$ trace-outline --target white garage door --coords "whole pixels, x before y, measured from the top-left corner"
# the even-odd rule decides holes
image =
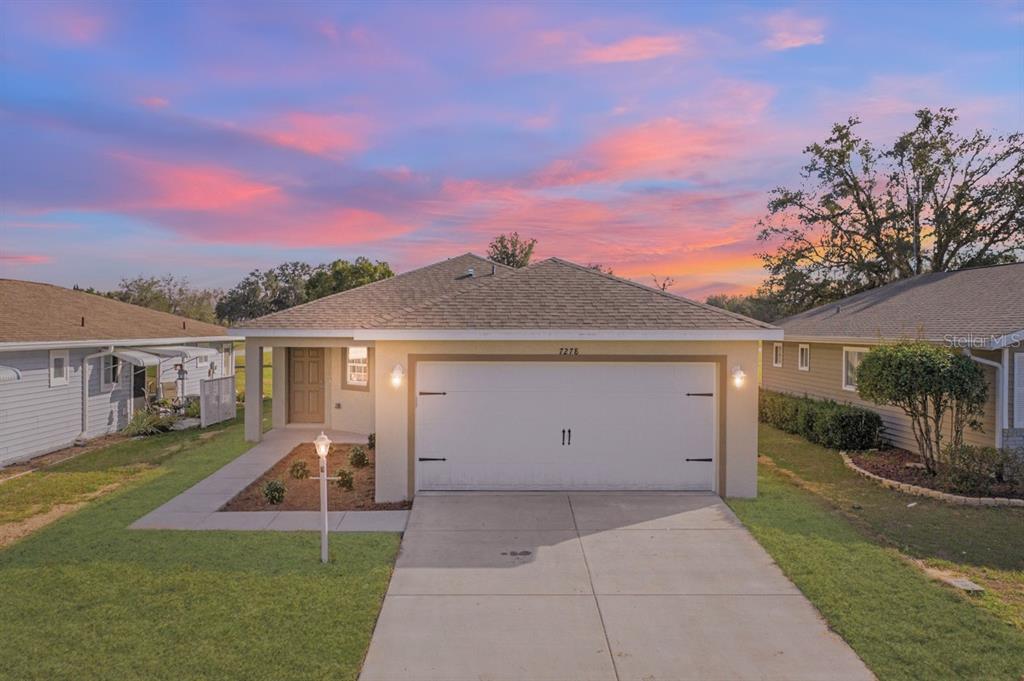
[[[642,489],[713,490],[715,486],[716,428],[716,370],[714,364],[692,363],[498,362],[421,362],[417,366],[415,433],[417,490]]]

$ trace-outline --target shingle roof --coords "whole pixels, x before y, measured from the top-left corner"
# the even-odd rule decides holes
[[[493,281],[482,282],[477,286],[414,307],[404,312],[374,321],[374,328],[401,329],[593,329],[620,330],[737,329],[771,328],[770,325],[652,288],[555,258],[551,258],[517,271],[513,275]]]
[[[226,335],[226,328],[125,303],[94,294],[64,288],[49,284],[0,278],[0,343],[22,342],[75,341],[198,337]]]
[[[492,265],[495,279],[514,272],[512,268],[498,264],[471,253],[461,255],[389,278],[332,295],[245,322],[241,322],[238,326],[246,328],[346,329],[365,328],[377,317],[399,312],[406,308],[434,299],[491,278]],[[475,277],[464,276],[471,267],[475,270]]]
[[[1017,263],[921,275],[871,290],[790,317],[775,323],[785,330],[786,337],[820,337],[882,339],[916,339],[943,341],[947,335],[976,338],[1000,337],[1024,329],[1024,263]]]
[[[490,276],[490,261],[468,254],[245,323],[244,329],[477,329],[681,330],[772,329],[771,325],[555,258],[517,270],[498,265],[494,276]],[[472,266],[478,275],[471,278],[456,278]]]

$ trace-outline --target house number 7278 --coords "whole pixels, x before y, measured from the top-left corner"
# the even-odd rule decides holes
[[[577,347],[560,347],[559,350],[559,355],[568,356],[575,356],[579,355],[579,351]]]

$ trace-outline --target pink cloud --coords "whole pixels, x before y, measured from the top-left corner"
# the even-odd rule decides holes
[[[0,262],[7,263],[13,265],[32,265],[45,264],[53,261],[50,256],[37,254],[19,254],[7,252],[0,252]]]
[[[635,36],[610,44],[584,48],[577,55],[577,61],[584,63],[599,64],[646,61],[674,55],[683,54],[690,51],[690,43],[683,36],[655,36]]]
[[[74,7],[66,5],[46,14],[46,23],[51,36],[63,43],[82,46],[94,44],[99,41],[106,29],[106,22],[104,18],[94,14],[87,14]]]
[[[818,18],[804,17],[790,10],[785,10],[769,16],[765,18],[764,23],[769,32],[769,36],[761,43],[769,49],[778,51],[791,49],[809,45],[823,44],[825,40],[824,28],[825,24],[824,20]]]
[[[556,160],[537,176],[538,183],[545,186],[558,186],[654,177],[681,179],[701,172],[703,163],[733,156],[746,142],[739,131],[711,124],[701,125],[670,117],[666,117],[612,132],[585,147],[576,157]]]
[[[222,211],[246,205],[264,205],[282,200],[282,195],[279,187],[246,178],[236,171],[217,166],[192,164],[176,164],[147,160],[123,154],[111,154],[140,178],[140,184],[125,201],[126,206],[154,210],[199,211]]]
[[[158,96],[148,96],[137,99],[138,103],[146,108],[157,109],[166,108],[170,103],[168,99]]]
[[[273,122],[268,130],[258,133],[275,144],[300,150],[311,154],[335,156],[362,149],[366,146],[366,137],[369,125],[365,119],[359,116],[339,115],[325,115],[300,112],[293,112],[284,115]]]

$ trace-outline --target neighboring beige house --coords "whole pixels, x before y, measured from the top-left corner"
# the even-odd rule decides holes
[[[968,431],[965,438],[969,443],[1010,448],[1024,447],[1024,263],[1019,263],[922,275],[881,287],[776,322],[785,332],[785,341],[763,344],[762,385],[769,390],[835,400],[867,407],[882,415],[887,438],[899,447],[917,451],[909,420],[900,408],[879,406],[861,399],[856,390],[855,369],[864,353],[877,344],[917,339],[961,349],[981,364],[989,383],[989,398],[985,409],[982,432]]]
[[[127,425],[134,409],[143,405],[146,392],[163,388],[181,396],[199,395],[201,380],[234,375],[233,343],[223,327],[120,302],[102,296],[48,284],[0,278],[0,467],[71,445],[75,441],[117,431]]]
[[[422,490],[661,489],[712,490],[727,496],[756,495],[757,417],[757,363],[759,342],[782,339],[782,332],[770,325],[554,258],[516,270],[467,254],[247,322],[232,332],[246,337],[247,366],[260,364],[264,346],[273,348],[273,428],[318,427],[376,434],[376,495],[379,502],[407,499]],[[246,439],[260,440],[261,372],[246,373]]]

